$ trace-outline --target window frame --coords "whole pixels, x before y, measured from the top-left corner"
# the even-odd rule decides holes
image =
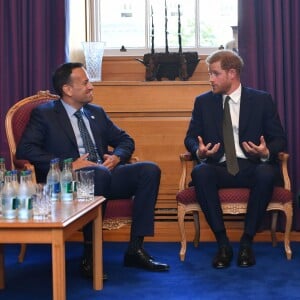
[[[101,23],[100,8],[100,0],[85,0],[85,5],[86,9],[85,13],[86,23],[86,41],[101,41],[100,34],[94,29],[98,27],[95,25]],[[103,56],[142,56],[146,53],[150,53],[151,49],[150,47],[146,48],[127,48],[125,52],[120,51],[120,49],[112,49],[106,48]],[[191,48],[193,47],[185,48],[184,50],[188,49],[188,51],[197,51],[199,55],[205,55],[209,54],[218,49],[221,45],[217,47],[201,47]],[[147,20],[149,20],[151,12],[150,11],[148,1],[150,0],[146,0],[145,3],[146,18],[145,27],[145,37],[146,41],[149,41],[149,34]],[[200,24],[199,17],[199,2],[200,1],[196,0],[195,9],[196,9],[195,24],[196,28],[199,28]],[[199,43],[199,30],[196,30],[195,37],[196,43]],[[155,48],[155,52],[163,52],[166,50],[163,48]],[[178,51],[178,48],[169,47],[169,50],[172,52]]]

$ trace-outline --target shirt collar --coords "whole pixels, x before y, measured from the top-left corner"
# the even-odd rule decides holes
[[[69,118],[73,116],[74,116],[74,115],[77,110],[71,106],[67,103],[62,100],[61,101],[62,103],[69,117]]]
[[[231,96],[230,97],[235,104],[238,104],[240,102],[241,96],[241,92],[242,90],[241,83],[238,88],[232,93],[229,95],[227,96]],[[227,95],[223,95],[223,102],[224,102]]]

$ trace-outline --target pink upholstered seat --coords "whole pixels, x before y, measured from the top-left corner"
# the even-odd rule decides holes
[[[230,188],[226,189],[219,189],[219,196],[222,203],[246,203],[248,202],[250,190],[246,188]],[[275,187],[273,193],[271,203],[278,203],[284,205],[285,203],[289,203],[293,196],[291,191],[288,190],[281,187]],[[178,193],[176,197],[177,201],[185,205],[191,204],[197,202],[196,195],[194,187],[190,187]]]
[[[176,196],[177,201],[178,221],[181,237],[180,259],[183,261],[185,259],[186,247],[186,236],[184,223],[186,213],[193,213],[195,232],[194,241],[194,245],[198,247],[200,235],[200,230],[199,213],[201,210],[200,206],[197,201],[194,187],[188,187],[187,184],[189,180],[188,171],[190,171],[194,163],[189,153],[185,153],[180,155],[182,170],[179,186],[179,191]],[[284,238],[284,243],[287,259],[291,259],[292,252],[290,246],[290,239],[289,239],[292,221],[292,203],[293,195],[290,189],[290,181],[287,170],[288,153],[280,153],[279,158],[281,162],[281,166],[284,182],[284,187],[275,187],[273,193],[272,199],[267,208],[267,211],[272,211],[271,235],[273,246],[276,246],[276,230],[278,211],[283,211],[286,218],[286,222]],[[246,188],[228,188],[219,190],[219,195],[223,212],[225,214],[245,214],[249,197],[250,190]]]

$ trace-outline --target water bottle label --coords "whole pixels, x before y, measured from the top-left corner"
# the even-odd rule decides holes
[[[18,208],[19,204],[19,199],[17,198],[13,198],[12,201],[12,209],[14,209],[14,210]]]
[[[28,210],[34,209],[33,208],[33,203],[32,198],[28,198]]]
[[[53,193],[58,194],[60,193],[60,184],[61,183],[57,182],[53,184]]]
[[[69,182],[65,184],[65,192],[68,193],[73,193],[73,186],[72,182]]]

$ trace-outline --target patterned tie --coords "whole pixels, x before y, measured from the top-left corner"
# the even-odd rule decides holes
[[[230,114],[229,103],[228,103],[231,98],[228,95],[225,100],[224,106],[223,123],[223,136],[225,151],[226,163],[228,172],[233,175],[236,175],[239,171],[238,161],[237,160],[235,148],[233,132],[232,123]]]
[[[81,110],[79,110],[74,113],[74,114],[77,118],[78,122],[78,127],[83,141],[83,145],[87,153],[89,153],[88,160],[95,162],[101,162],[101,159],[88,131],[86,126],[84,122]]]

